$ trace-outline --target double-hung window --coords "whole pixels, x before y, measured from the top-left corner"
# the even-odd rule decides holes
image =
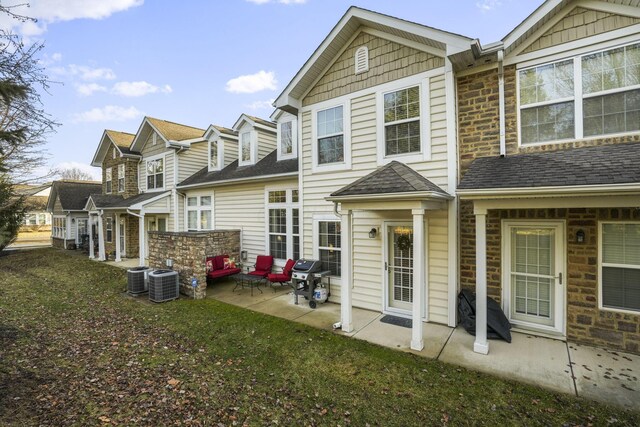
[[[112,191],[112,168],[107,168],[105,171],[105,192],[109,195]]]
[[[328,270],[332,276],[341,277],[341,224],[339,220],[319,220],[317,227],[318,257],[322,263],[323,269]]]
[[[300,237],[299,222],[299,211],[298,190],[294,189],[283,189],[281,190],[271,190],[267,191],[267,210],[268,232],[268,253],[276,259],[283,260],[292,259],[297,260],[300,255],[299,251],[300,247],[299,242]]]
[[[125,164],[119,164],[118,167],[118,192],[124,192],[125,190]]]
[[[297,154],[297,139],[296,120],[288,120],[290,121],[285,121],[278,124],[278,159],[294,158]]]
[[[190,231],[211,230],[213,227],[213,199],[211,195],[203,195],[199,196],[187,196],[187,230]]]
[[[345,158],[344,130],[343,121],[344,106],[339,106],[323,110],[317,112],[317,163],[320,165],[344,162]]]
[[[420,105],[420,86],[415,86],[383,94],[384,112],[384,141],[385,155],[389,156],[421,152]]]
[[[209,170],[211,171],[220,169],[219,148],[219,140],[209,140]]]
[[[108,242],[111,243],[113,239],[113,218],[111,217],[105,217],[105,225],[106,235],[105,239],[107,243]]]
[[[601,299],[602,308],[619,309],[640,312],[640,223],[603,222],[601,226],[601,269],[600,273]]]
[[[52,232],[52,236],[56,238],[61,238],[61,239],[65,238],[66,232],[66,218],[64,217],[54,217],[53,219]]]
[[[256,160],[257,150],[257,134],[253,131],[240,132],[239,166],[254,164]]]
[[[146,162],[147,176],[147,190],[156,189],[160,189],[164,188],[164,158],[157,158],[159,159],[149,160]]]
[[[520,70],[518,74],[520,119],[520,141],[522,145],[551,142],[640,131],[640,44],[633,44],[575,57],[526,69]]]

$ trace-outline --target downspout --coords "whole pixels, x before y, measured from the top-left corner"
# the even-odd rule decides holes
[[[506,156],[506,152],[505,107],[504,73],[504,50],[500,49],[497,53],[498,63],[498,67],[499,101],[499,125],[500,147],[500,156],[502,157]]]
[[[179,218],[180,216],[178,210],[179,205],[177,191],[177,187],[176,189],[179,173],[179,160],[178,155],[183,149],[182,147],[174,153],[174,179],[172,191],[172,195],[174,207],[173,211],[174,213],[174,232],[179,232]]]

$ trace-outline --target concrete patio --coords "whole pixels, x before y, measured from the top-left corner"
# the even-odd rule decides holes
[[[633,409],[640,410],[640,356],[633,355],[516,332],[512,333],[512,343],[491,339],[489,356],[472,352],[474,338],[463,329],[430,323],[424,325],[424,349],[418,353],[410,349],[411,329],[380,322],[382,313],[353,308],[354,331],[348,334],[338,330],[334,332],[388,347],[513,380],[521,381],[556,391],[584,397]],[[233,291],[235,280],[227,280],[207,287],[207,297],[255,311],[302,323],[319,329],[332,330],[332,325],[340,320],[340,305],[331,303],[320,304],[316,310],[310,309],[303,297],[299,297],[299,305],[295,305],[293,295],[289,287],[262,287],[262,292],[246,288]]]

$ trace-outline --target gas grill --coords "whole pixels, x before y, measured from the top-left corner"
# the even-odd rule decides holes
[[[322,277],[326,276],[331,272],[327,271],[322,271],[322,262],[318,260],[299,259],[295,264],[292,270],[292,283],[294,288],[295,304],[298,304],[298,296],[304,296],[309,302],[309,306],[312,308],[316,308],[316,302],[313,297],[314,291],[317,286],[321,284]]]

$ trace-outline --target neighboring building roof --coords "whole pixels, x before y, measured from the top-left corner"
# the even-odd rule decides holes
[[[123,154],[135,154],[139,155],[139,152],[135,152],[130,150],[130,146],[135,136],[134,134],[112,130],[105,130],[105,132],[113,142]]]
[[[393,161],[379,168],[367,175],[342,188],[331,194],[331,197],[354,196],[406,193],[425,192],[437,193],[450,198],[448,193],[408,166],[397,161]]]
[[[167,141],[180,141],[198,138],[202,137],[205,131],[206,130],[177,123],[150,117],[146,117],[146,120],[154,126],[162,135]]]
[[[68,211],[83,211],[88,198],[93,193],[101,192],[102,187],[102,183],[91,181],[68,181],[54,181],[49,198],[48,209],[52,212],[56,197],[59,198],[63,210]]]
[[[154,198],[160,195],[167,193],[165,190],[160,192],[148,192],[139,194],[125,199],[122,195],[117,195],[91,194],[91,198],[97,209],[114,209],[127,208]]]
[[[177,187],[182,187],[211,184],[215,184],[219,182],[224,182],[277,175],[296,173],[298,170],[298,158],[278,161],[276,149],[254,165],[238,166],[237,160],[221,170],[209,172],[207,166],[180,183]]]
[[[227,135],[237,136],[237,132],[231,129],[225,127],[214,125],[211,126],[216,129],[219,132],[223,134],[229,134]]]
[[[257,123],[266,126],[276,128],[277,124],[274,122],[267,120],[255,116],[249,115],[245,115]]]
[[[577,148],[559,151],[512,155],[504,157],[483,157],[474,160],[458,187],[459,190],[546,187],[601,185],[640,183],[640,143],[622,144]]]
[[[14,185],[14,189],[16,193],[29,197],[43,197],[46,199],[50,193],[50,189],[53,183],[49,182],[42,184],[18,184]]]

